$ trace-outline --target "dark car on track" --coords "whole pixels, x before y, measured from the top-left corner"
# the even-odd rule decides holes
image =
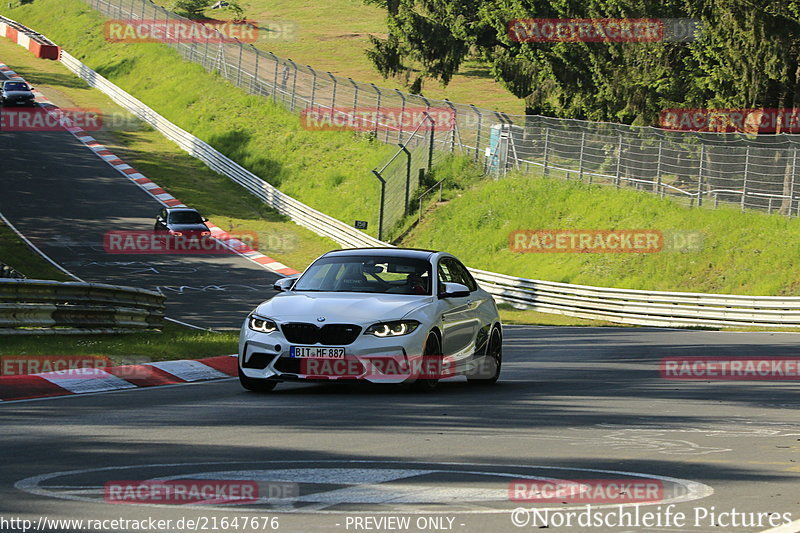
[[[0,84],[0,103],[5,106],[26,106],[31,107],[36,106],[35,97],[32,91],[34,89],[23,81],[15,81],[5,81]]]
[[[191,237],[209,237],[210,231],[206,224],[207,219],[201,216],[195,209],[183,207],[175,207],[173,208],[165,208],[160,211],[156,219],[154,230],[158,232],[167,232],[171,235]]]

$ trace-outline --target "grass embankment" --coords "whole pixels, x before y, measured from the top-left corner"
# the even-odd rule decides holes
[[[371,82],[388,89],[407,90],[404,77],[383,79],[364,53],[370,46],[369,35],[385,39],[387,34],[386,9],[366,4],[361,0],[305,0],[300,6],[296,0],[247,0],[245,18],[257,21],[269,30],[260,32],[260,40],[253,44],[258,48],[292,60],[303,65],[310,65],[321,72],[329,71],[338,76],[351,78],[361,82]],[[421,94],[429,98],[449,100],[513,114],[524,114],[524,101],[515,97],[492,78],[487,65],[468,60],[445,88],[437,80],[426,80]],[[208,9],[206,13],[209,18],[228,19],[231,15],[228,11]],[[156,0],[156,4],[169,8],[174,4],[174,0]]]
[[[751,294],[796,294],[798,284],[792,245],[800,236],[800,221],[756,213],[740,213],[734,209],[690,209],[650,194],[526,176],[510,176],[498,181],[488,180],[476,181],[457,161],[444,170],[460,178],[464,190],[447,192],[450,201],[438,207],[401,243],[408,246],[443,248],[458,254],[468,264],[513,275],[576,283],[633,288]],[[304,131],[297,118],[260,98],[245,95],[194,66],[183,62],[164,45],[108,44],[101,38],[100,19],[80,0],[37,0],[34,4],[10,11],[11,16],[44,32],[92,66],[188,130],[200,135],[290,194],[342,220],[367,219],[374,228],[377,189],[368,171],[392,149],[353,133]],[[702,251],[646,254],[513,254],[508,248],[508,232],[518,229],[569,229],[642,229],[702,231],[704,239]]]

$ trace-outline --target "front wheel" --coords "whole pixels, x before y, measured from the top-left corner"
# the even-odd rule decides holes
[[[467,377],[468,383],[483,385],[493,384],[497,382],[501,371],[502,361],[502,339],[498,329],[494,327],[488,344],[486,354],[477,373]]]
[[[278,382],[276,380],[252,378],[245,376],[239,368],[238,372],[239,380],[243,388],[253,392],[264,393],[272,391],[276,386]]]
[[[435,357],[441,357],[441,346],[438,338],[434,333],[430,333],[426,340],[423,352],[423,359]],[[429,392],[435,390],[438,384],[439,379],[417,379],[412,386],[414,390]]]

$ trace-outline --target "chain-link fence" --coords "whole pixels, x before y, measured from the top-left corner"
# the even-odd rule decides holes
[[[512,169],[571,179],[576,178],[618,187],[629,186],[659,194],[684,198],[694,205],[716,206],[723,203],[795,216],[800,210],[800,185],[797,181],[797,149],[800,145],[800,137],[786,134],[753,136],[740,133],[677,132],[652,128],[524,115],[512,115],[383,88],[322,72],[239,42],[180,42],[168,32],[165,41],[189,61],[197,62],[210,71],[215,71],[246,91],[268,97],[295,112],[319,111],[364,116],[364,110],[374,110],[373,119],[365,119],[378,139],[388,143],[407,144],[415,138],[420,146],[433,136],[434,160],[441,154],[457,151],[483,164],[487,171],[500,175]],[[83,0],[109,18],[172,22],[186,20],[146,0]],[[406,211],[403,153],[397,153],[379,173],[385,181],[384,230],[398,218],[398,204]],[[425,111],[432,115],[445,112],[453,116],[448,130],[415,129],[419,122],[386,127],[381,118],[387,109]]]

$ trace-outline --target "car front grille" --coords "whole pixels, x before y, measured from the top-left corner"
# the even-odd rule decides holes
[[[287,340],[291,343],[302,344],[318,344],[334,346],[342,346],[352,344],[361,332],[361,327],[356,325],[346,324],[329,324],[320,328],[314,324],[308,323],[288,323],[281,326],[282,331]]]

